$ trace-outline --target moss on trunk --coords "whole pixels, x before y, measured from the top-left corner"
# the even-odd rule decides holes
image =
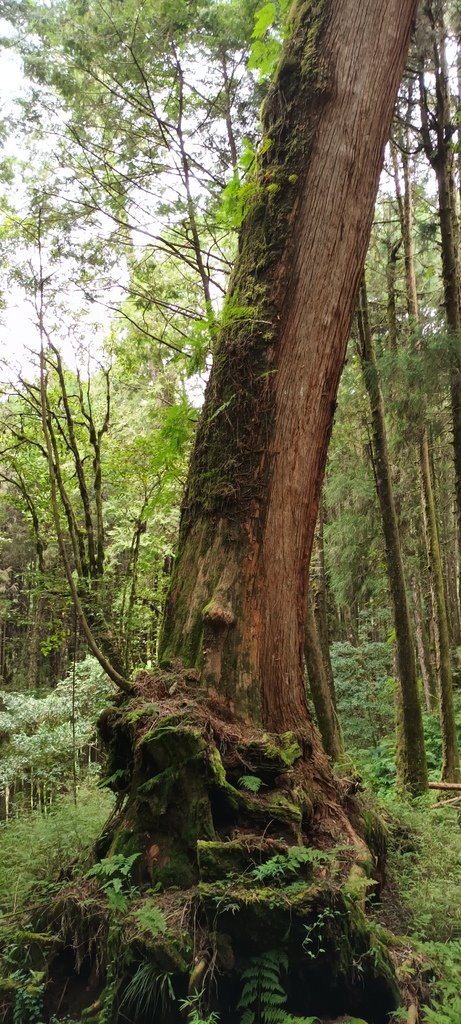
[[[197,431],[182,508],[179,551],[166,610],[161,652],[166,663],[178,658],[191,667],[208,690],[219,692],[233,709],[274,732],[303,726],[306,741],[314,735],[306,708],[303,667],[303,637],[309,557],[338,383],[365,253],[382,156],[416,0],[392,1],[384,18],[374,2],[347,0],[300,0],[293,5],[282,57],[263,108],[263,144],[255,159],[254,174],[242,187],[244,211],[235,266],[231,277],[201,419]]]

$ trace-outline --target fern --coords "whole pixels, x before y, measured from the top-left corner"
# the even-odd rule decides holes
[[[425,1024],[458,1024],[461,1019],[461,997],[455,996],[434,1009],[426,1007],[424,1010],[424,1020]]]
[[[287,877],[297,874],[303,866],[323,863],[329,858],[329,854],[319,850],[302,846],[294,846],[289,848],[286,854],[277,854],[264,863],[255,867],[250,874],[255,881],[264,883],[268,882],[279,881]]]
[[[140,857],[140,853],[136,853],[128,857],[121,853],[102,859],[88,870],[85,876],[87,878],[94,877],[104,879],[111,879],[116,876],[127,878],[131,872],[132,867],[135,861]]]
[[[263,783],[259,777],[251,775],[243,775],[239,780],[239,786],[244,789],[250,792],[254,793],[258,793]]]
[[[282,970],[286,972],[288,968],[288,959],[285,953],[274,951],[268,951],[252,959],[249,965],[242,975],[243,986],[242,993],[237,1009],[242,1011],[241,1024],[316,1024],[318,1017],[299,1018],[287,1013],[285,1007],[287,999],[287,995],[280,978]]]
[[[167,926],[165,916],[159,908],[153,905],[146,905],[134,912],[134,916],[141,928],[145,931],[149,932],[151,936],[155,937],[166,932]]]
[[[424,943],[421,948],[425,956],[431,960],[434,968],[434,973],[431,982],[431,1007],[424,1007],[423,1014],[424,1024],[458,1024],[461,1020],[460,971],[461,941],[454,941],[446,943]]]
[[[97,787],[101,789],[105,788],[109,788],[115,785],[120,785],[126,781],[128,776],[128,773],[126,769],[118,769],[109,776],[101,778],[97,783]]]
[[[91,867],[84,877],[88,878],[95,877],[100,881],[100,887],[106,894],[110,911],[124,913],[128,906],[127,889],[132,893],[136,890],[129,886],[129,878],[134,863],[139,857],[141,853],[136,853],[128,857],[120,853],[103,859]]]

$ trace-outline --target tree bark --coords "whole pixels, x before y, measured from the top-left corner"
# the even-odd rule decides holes
[[[274,730],[310,731],[303,680],[303,640],[309,560],[337,389],[369,235],[383,153],[415,8],[415,0],[387,0],[384,7],[373,0],[319,0],[294,6],[291,16],[291,33],[263,111],[265,143],[257,159],[258,168],[240,234],[239,249],[194,450],[182,510],[179,554],[165,619],[162,647],[163,658],[180,657],[186,664],[199,666],[205,686],[219,691],[232,708]]]
[[[422,605],[421,588],[415,575],[412,580],[413,603],[415,618],[416,643],[427,712],[432,712],[435,703],[434,699],[436,695],[428,640],[423,613]]]
[[[320,497],[315,544],[316,560],[315,585],[314,584],[314,572],[311,564],[310,584],[314,596],[313,601],[315,620],[328,681],[333,708],[336,709],[336,693],[330,654],[330,615],[331,595],[329,590],[325,560],[324,535],[325,510],[323,496]]]
[[[338,719],[333,701],[328,674],[328,667],[325,661],[315,615],[312,593],[309,586],[305,630],[305,659],[311,694],[315,710],[316,718],[325,752],[334,760],[338,760],[343,752],[342,738]]]

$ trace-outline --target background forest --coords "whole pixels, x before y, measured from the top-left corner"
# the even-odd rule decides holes
[[[40,978],[35,963],[18,965],[10,923],[33,893],[46,891],[71,858],[84,857],[114,805],[100,773],[102,756],[95,726],[101,711],[138,671],[155,668],[165,598],[173,567],[180,505],[189,454],[218,332],[226,317],[243,318],[247,311],[222,305],[239,227],[255,187],[252,178],[261,137],[258,114],[285,35],[286,4],[256,0],[123,2],[5,0],[2,10],[3,49],[22,65],[19,94],[5,102],[1,123],[0,274],[3,324],[0,349],[0,899],[5,927],[4,961],[18,993],[13,1024],[42,1021]],[[438,799],[414,771],[409,787],[420,799],[410,801],[401,743],[413,685],[421,705],[429,779],[460,783],[458,740],[461,727],[461,315],[458,249],[461,200],[461,7],[457,0],[428,0],[421,7],[386,153],[370,246],[338,399],[311,567],[306,636],[306,683],[325,748],[354,787],[370,787],[380,802],[391,849],[389,897],[377,926],[412,934],[438,978],[424,1021],[459,1024],[461,1007],[455,965],[461,942],[461,914],[456,886],[461,848],[456,790]],[[103,878],[115,911],[124,885],[118,886]]]

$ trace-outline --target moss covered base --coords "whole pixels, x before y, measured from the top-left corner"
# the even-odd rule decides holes
[[[270,1020],[277,1024],[313,1018],[322,1022],[363,1020],[367,1024],[384,1024],[401,1000],[386,946],[361,912],[367,873],[377,864],[374,857],[350,821],[341,805],[341,795],[332,778],[324,785],[313,755],[307,758],[293,733],[277,736],[260,732],[234,717],[214,700],[199,697],[175,677],[173,694],[164,679],[156,679],[144,697],[105,712],[100,726],[108,751],[107,777],[119,798],[120,810],[98,845],[99,862],[84,882],[70,884],[39,916],[40,929],[54,931],[56,943],[47,965],[47,1014],[75,1013],[102,1024],[168,1024],[216,1013],[221,1024]],[[272,1000],[277,1016],[267,1015]]]

